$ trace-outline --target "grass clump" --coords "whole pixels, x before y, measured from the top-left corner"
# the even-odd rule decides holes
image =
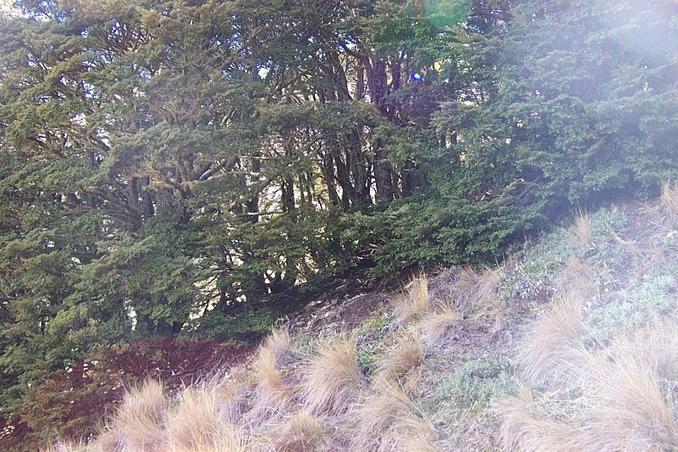
[[[357,352],[355,338],[350,336],[341,336],[321,346],[316,355],[308,361],[304,370],[300,390],[304,408],[313,414],[330,413],[336,414],[345,411],[353,400],[358,390],[362,387],[363,383],[357,360]]]
[[[267,409],[272,406],[282,403],[288,395],[284,382],[281,368],[289,358],[291,353],[291,342],[288,333],[280,330],[274,330],[266,339],[259,349],[255,358],[252,364],[252,370],[257,387],[257,404],[263,409]]]
[[[462,310],[468,312],[487,307],[494,303],[497,297],[498,287],[502,277],[502,273],[500,268],[489,268],[477,270],[469,266],[463,266],[459,272],[458,278],[454,285],[454,292],[456,296],[456,306]]]
[[[579,340],[583,330],[582,311],[582,304],[580,299],[566,297],[556,300],[540,317],[532,326],[527,338],[518,353],[518,359],[522,366],[521,376],[524,380],[533,385],[542,385],[560,379],[569,374],[579,353]]]
[[[497,408],[503,419],[499,433],[504,450],[511,451],[516,450],[534,452],[543,452],[553,450],[576,450],[571,443],[576,432],[573,428],[566,424],[542,415],[536,411],[536,402],[531,391],[522,387],[517,396],[504,399],[498,403]]]
[[[430,447],[424,450],[433,450],[436,435],[434,426],[426,417],[422,410],[418,408],[401,387],[393,382],[385,381],[379,381],[373,393],[366,398],[356,411],[356,416],[358,423],[353,446],[353,450],[408,450],[398,448],[408,444],[420,444],[420,447]]]
[[[594,269],[585,261],[572,256],[566,263],[564,267],[555,278],[556,285],[559,291],[560,297],[580,300],[584,302],[596,295],[597,291]]]
[[[669,318],[637,332],[631,336],[624,336],[614,339],[606,349],[591,354],[586,362],[574,363],[582,368],[576,380],[564,381],[559,389],[543,394],[556,400],[549,413],[542,410],[545,400],[537,400],[529,390],[523,389],[518,396],[506,399],[496,405],[503,418],[501,434],[506,450],[676,450],[678,446],[678,414],[675,409],[678,399],[675,386],[678,376],[678,333],[675,327],[676,317]],[[577,385],[576,397],[561,389],[569,384]],[[572,413],[566,416],[568,405]]]
[[[575,223],[573,236],[573,240],[576,246],[585,249],[590,248],[593,244],[593,234],[590,220],[586,214],[580,211],[575,218]]]
[[[165,440],[163,427],[169,404],[168,400],[165,395],[162,383],[154,380],[148,380],[140,386],[132,387],[126,394],[120,406],[110,427],[110,432],[104,439],[108,442],[115,442],[119,448],[128,450],[149,451],[157,449]]]
[[[250,399],[251,376],[247,371],[246,366],[238,366],[231,370],[229,374],[224,377],[215,378],[209,383],[213,385],[215,396],[218,401],[219,417],[225,421],[233,423],[237,423],[248,409]]]
[[[591,450],[678,450],[678,414],[675,409],[678,403],[676,384],[678,380],[678,334],[675,327],[676,321],[675,317],[668,322],[640,331],[630,338],[624,337],[614,342],[593,364],[584,382],[589,398],[589,412],[583,428],[582,445]]]
[[[431,306],[428,288],[428,278],[423,274],[412,280],[402,293],[394,301],[394,309],[397,322],[403,324],[415,319],[420,318],[428,312]]]
[[[235,452],[244,449],[245,443],[242,434],[236,426],[224,422],[219,415],[219,397],[213,388],[202,387],[198,388],[189,388],[183,391],[176,403],[169,412],[165,424],[165,434],[168,445],[167,450],[171,452],[231,451]]]
[[[457,311],[449,306],[445,305],[426,315],[417,326],[417,330],[424,349],[429,350],[435,348],[446,337],[450,330],[461,318]]]
[[[391,380],[400,380],[407,376],[410,372],[415,370],[423,364],[424,360],[424,352],[422,344],[419,338],[415,335],[409,335],[401,338],[394,349],[387,353],[385,357],[379,362],[377,374],[377,378]]]
[[[272,438],[270,442],[271,449],[280,452],[297,452],[317,450],[323,443],[325,434],[325,430],[319,418],[308,412],[303,411],[294,414],[290,417],[281,425],[276,426],[275,430],[272,434]]]

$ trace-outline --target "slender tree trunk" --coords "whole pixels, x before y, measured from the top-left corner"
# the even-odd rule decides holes
[[[388,202],[396,197],[393,182],[393,170],[384,150],[381,140],[377,139],[373,144],[374,152],[374,173],[376,189],[376,197],[378,203]],[[381,59],[375,58],[368,70],[368,81],[371,100],[384,115],[389,119],[389,112],[384,100],[388,93],[388,88],[385,62]]]
[[[355,204],[357,197],[356,191],[351,182],[349,169],[346,164],[342,159],[339,150],[334,151],[334,160],[337,173],[337,178],[342,191],[342,207],[346,210],[350,208],[350,206]]]
[[[365,68],[361,65],[356,69],[357,73],[356,77],[355,98],[357,100],[363,100],[365,93]]]
[[[322,152],[322,168],[323,176],[327,190],[329,200],[331,205],[335,206],[339,205],[340,202],[336,187],[334,166],[333,165],[333,155],[329,152]]]

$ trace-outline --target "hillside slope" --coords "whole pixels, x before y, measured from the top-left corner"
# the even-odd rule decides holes
[[[459,268],[416,278],[398,294],[365,294],[337,305],[309,307],[308,312],[286,322],[269,336],[247,366],[217,371],[212,378],[169,397],[159,383],[151,382],[130,392],[104,432],[90,445],[54,445],[57,450],[181,451],[438,450],[672,450],[678,449],[678,305],[678,186],[665,186],[661,203],[625,205],[577,216],[574,224],[529,243],[499,266],[485,269]]]

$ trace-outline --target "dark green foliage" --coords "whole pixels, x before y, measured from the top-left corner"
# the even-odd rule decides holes
[[[442,74],[464,65],[468,71],[452,85],[452,77],[446,82],[448,99],[433,115],[440,134],[448,134],[448,151],[428,152],[420,160],[430,182],[426,199],[394,203],[390,209],[363,222],[382,244],[375,252],[377,264],[372,273],[378,276],[391,275],[404,265],[466,262],[499,256],[512,241],[581,206],[593,206],[631,195],[640,198],[656,195],[661,180],[675,178],[678,173],[678,150],[675,143],[678,132],[678,94],[675,75],[678,58],[678,33],[671,27],[672,3],[667,1],[641,2],[598,1],[594,2],[519,2],[511,12],[511,23],[483,21],[483,34],[462,33],[460,39],[473,53],[461,53]]]
[[[660,181],[678,176],[676,74],[678,38],[670,0],[583,1],[279,0],[218,2],[146,0],[96,3],[88,0],[18,1],[19,13],[0,18],[0,411],[16,409],[30,386],[101,348],[150,336],[207,335],[213,337],[259,334],[309,292],[321,290],[333,277],[366,271],[375,278],[393,278],[409,267],[496,260],[515,242],[577,207],[605,203],[621,197],[655,195]]]

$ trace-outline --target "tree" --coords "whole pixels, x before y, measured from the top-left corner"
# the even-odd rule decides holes
[[[138,0],[132,2],[18,1],[22,14],[2,19],[0,70],[0,133],[3,177],[0,186],[4,216],[0,226],[3,311],[2,355],[4,407],[17,404],[20,394],[49,371],[62,369],[94,348],[146,336],[187,334],[272,298],[294,294],[353,266],[360,251],[341,232],[354,212],[370,212],[424,187],[417,160],[428,145],[438,146],[433,126],[435,65],[452,26],[434,25],[418,2],[306,1],[221,2]]]

